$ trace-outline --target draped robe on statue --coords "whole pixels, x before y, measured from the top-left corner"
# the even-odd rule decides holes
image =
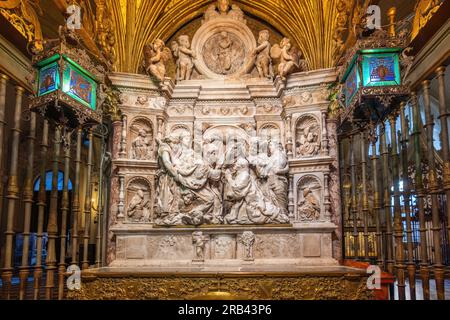
[[[261,224],[275,222],[281,222],[282,214],[281,209],[276,207],[271,200],[265,197],[255,178],[250,172],[248,165],[248,161],[244,158],[239,158],[236,163],[236,171],[234,175],[228,170],[225,174],[227,182],[225,190],[225,196],[227,200],[233,202],[230,211],[225,217],[225,222],[229,224]]]

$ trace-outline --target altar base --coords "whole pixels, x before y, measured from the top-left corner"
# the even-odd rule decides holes
[[[318,267],[293,267],[288,271],[282,266],[264,266],[264,272],[258,266],[242,266],[234,269],[229,267],[218,271],[205,271],[203,266],[185,268],[115,268],[109,267],[82,271],[82,285],[80,291],[68,291],[68,299],[83,300],[111,300],[115,299],[124,300],[172,300],[177,299],[196,300],[234,300],[317,300],[330,299],[337,300],[374,299],[374,294],[366,287],[367,275],[363,269],[340,266]]]

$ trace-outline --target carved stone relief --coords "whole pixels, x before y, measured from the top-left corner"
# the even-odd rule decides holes
[[[244,15],[241,9],[235,5],[230,6],[229,1],[225,0],[220,0],[216,4],[212,4],[205,12],[202,26],[197,31],[192,40],[192,50],[198,54],[196,59],[194,60],[196,68],[199,72],[209,78],[218,79],[233,77],[238,77],[247,73],[254,67],[254,63],[256,56],[251,54],[256,50],[256,41],[251,31],[245,23]]]
[[[320,148],[321,131],[320,124],[314,116],[310,115],[306,115],[297,120],[295,131],[295,135],[296,157],[310,157],[318,155]]]
[[[231,235],[218,235],[214,237],[213,250],[213,258],[216,259],[231,259],[235,258],[235,244],[234,237]]]
[[[255,234],[251,231],[244,231],[240,237],[239,239],[242,244],[243,244],[244,248],[244,260],[250,261],[254,260],[253,255],[253,248],[255,241]]]
[[[127,189],[126,221],[131,222],[149,222],[150,220],[151,197],[150,196],[150,187],[148,183],[145,179],[139,178],[135,178],[129,182]]]
[[[131,159],[138,160],[149,160],[153,158],[154,152],[153,125],[152,127],[151,121],[145,118],[136,118],[132,123],[130,127],[130,131],[128,136],[130,143],[130,152],[128,152]]]
[[[297,187],[297,214],[298,220],[303,221],[317,221],[320,219],[321,211],[322,188],[320,183],[317,177],[310,175],[306,175],[301,178],[298,182]]]
[[[205,254],[206,242],[208,241],[208,237],[204,235],[201,231],[196,231],[192,233],[192,240],[194,251],[194,257],[193,261],[196,261],[201,262],[205,260]]]
[[[209,224],[249,224],[288,223],[287,208],[287,182],[288,163],[286,154],[280,142],[275,139],[267,140],[254,140],[250,148],[248,135],[240,128],[223,126],[205,132],[203,139],[203,157],[195,157],[191,135],[185,133],[181,135],[173,130],[172,134],[162,140],[159,146],[158,155],[161,170],[158,175],[157,200],[157,224],[166,225],[186,224],[190,225]],[[264,150],[263,146],[267,144],[268,148]],[[233,135],[233,129],[237,134]]]
[[[259,136],[260,136],[262,140],[271,141],[281,141],[281,132],[279,127],[275,124],[271,123],[267,123],[262,126],[259,131]]]

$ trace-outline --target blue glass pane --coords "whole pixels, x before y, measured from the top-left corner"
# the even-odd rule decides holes
[[[52,179],[53,175],[52,171],[47,171],[45,185],[46,183],[46,191],[51,191],[52,187]],[[58,171],[58,190],[61,191],[63,190],[64,179],[64,175],[62,171]],[[36,179],[34,186],[34,191],[39,191],[40,181],[40,177]],[[69,178],[68,185],[68,190],[72,190],[72,183],[70,179]]]

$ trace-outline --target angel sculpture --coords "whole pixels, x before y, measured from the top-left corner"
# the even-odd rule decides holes
[[[297,48],[292,48],[289,38],[283,38],[279,45],[275,44],[270,51],[272,59],[279,59],[278,72],[282,80],[286,80],[287,75],[291,74],[296,68],[302,71],[306,70],[306,61],[303,59],[301,59],[301,53]]]
[[[253,55],[256,56],[256,60],[255,64],[260,78],[266,78],[273,79],[273,73],[272,62],[270,57],[270,53],[271,45],[269,41],[269,30],[263,30],[259,32],[258,43],[258,47],[254,50]]]
[[[157,78],[160,82],[164,81],[166,70],[166,64],[172,57],[170,49],[165,46],[164,42],[160,39],[156,39],[153,44],[145,45],[144,48],[144,65],[146,73],[151,75]]]
[[[190,45],[189,36],[185,35],[181,35],[178,37],[178,41],[173,41],[171,45],[172,53],[173,51],[173,56],[177,58],[176,64],[177,66],[177,73],[176,80],[189,80],[191,77],[194,65],[193,59],[195,59],[195,52],[190,49]]]

